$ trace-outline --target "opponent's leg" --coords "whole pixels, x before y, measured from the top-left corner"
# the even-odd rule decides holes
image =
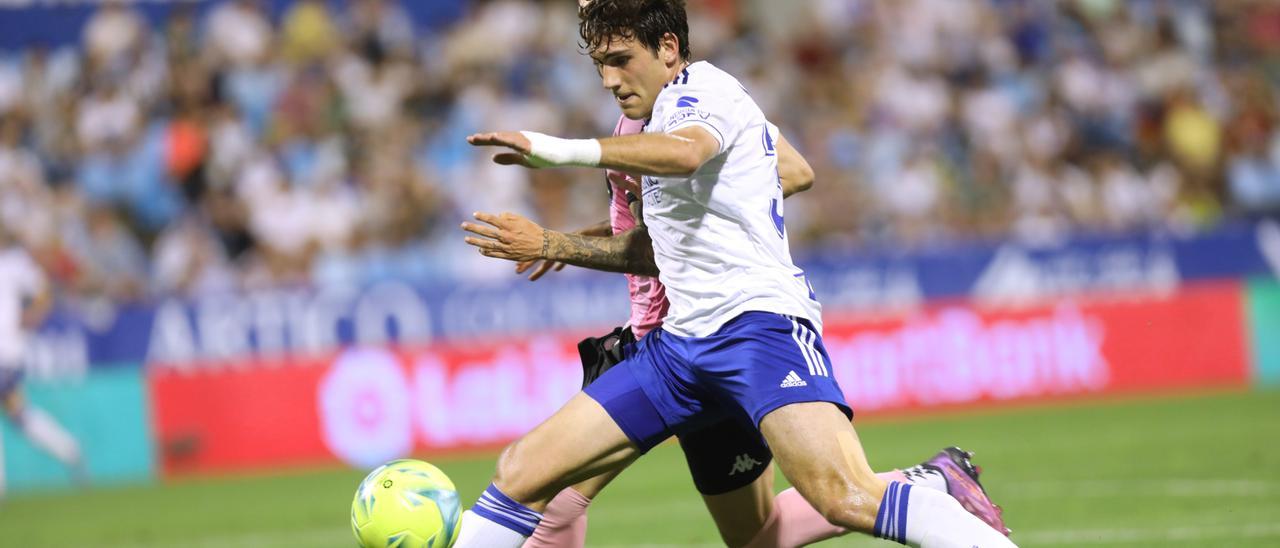
[[[784,474],[828,521],[844,527],[913,546],[928,548],[1014,547],[1007,538],[964,510],[952,496],[929,489],[913,488],[908,484],[884,481],[871,472],[856,434],[846,415],[831,403],[822,402],[789,403],[770,412],[761,420],[760,427]]]
[[[524,548],[575,548],[584,546],[587,529],[587,510],[593,499],[631,463],[627,462],[621,469],[604,473],[575,485],[564,489],[549,502],[543,513],[543,517],[533,534],[524,544]]]
[[[724,543],[732,547],[744,546],[758,533],[773,513],[773,484],[772,455],[760,434],[745,420],[726,419],[700,429],[680,435],[679,439],[695,488],[699,491]]]
[[[772,548],[782,546],[800,546],[846,534],[848,530],[831,524],[792,488],[775,495],[771,453],[757,430],[744,421],[726,420],[679,437],[693,480],[716,524],[723,542],[730,547]],[[906,478],[897,470],[879,475],[891,479]]]

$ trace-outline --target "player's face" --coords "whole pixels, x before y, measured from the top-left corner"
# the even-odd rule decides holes
[[[642,120],[650,117],[657,97],[664,85],[673,78],[672,68],[678,60],[677,52],[664,41],[657,51],[649,49],[634,39],[620,39],[612,41],[590,54],[602,79],[602,85],[613,94],[624,115],[633,120]]]

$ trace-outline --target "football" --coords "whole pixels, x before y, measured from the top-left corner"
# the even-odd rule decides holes
[[[367,548],[448,548],[457,540],[460,517],[460,507],[458,494],[452,481],[437,467],[419,460],[402,459],[389,462],[371,471],[359,485],[352,504],[351,525],[360,546]]]

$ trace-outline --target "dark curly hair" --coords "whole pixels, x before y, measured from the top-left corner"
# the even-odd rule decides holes
[[[660,42],[666,33],[672,33],[679,41],[679,53],[685,61],[691,58],[688,36],[688,25],[684,0],[593,0],[579,9],[579,29],[583,48],[590,52],[619,39],[634,39],[655,53],[659,48]]]

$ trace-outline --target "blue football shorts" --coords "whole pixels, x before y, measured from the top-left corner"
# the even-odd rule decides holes
[[[762,446],[757,426],[765,415],[787,404],[807,402],[830,402],[851,418],[853,414],[831,372],[830,361],[821,339],[807,320],[768,312],[747,312],[733,319],[711,336],[696,338],[682,337],[657,329],[635,344],[626,359],[584,389],[587,394],[601,404],[623,431],[644,452],[675,434],[685,442],[694,438],[691,434],[728,421],[753,434]],[[728,455],[735,461],[720,465],[726,474],[752,465],[739,455]],[[761,460],[748,455],[746,459]]]

